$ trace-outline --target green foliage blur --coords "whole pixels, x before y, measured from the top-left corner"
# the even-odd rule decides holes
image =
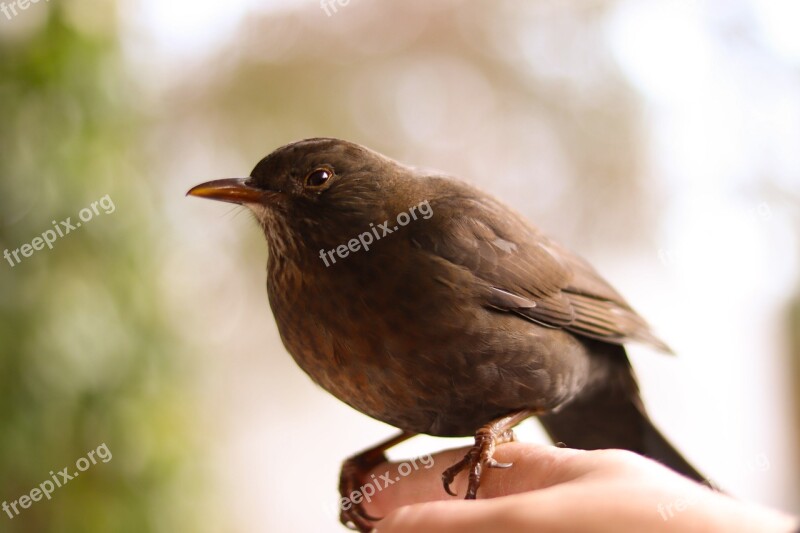
[[[59,3],[31,5],[47,12],[46,21],[25,37],[0,41],[0,251],[18,249],[69,216],[75,225],[80,210],[108,194],[113,202],[114,211],[101,209],[91,220],[14,266],[4,257],[0,270],[0,503],[16,501],[66,466],[74,474],[77,460],[104,443],[113,456],[107,463],[100,461],[52,494],[12,517],[0,510],[0,532],[134,532],[199,530],[181,502],[193,501],[193,486],[182,473],[194,454],[186,420],[187,399],[180,385],[179,348],[160,309],[156,260],[149,244],[161,221],[153,218],[152,201],[132,165],[140,125],[135,112],[122,102],[130,102],[113,30],[89,36],[70,24]]]

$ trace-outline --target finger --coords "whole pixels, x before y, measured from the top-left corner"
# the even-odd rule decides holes
[[[506,533],[527,533],[531,531],[552,531],[561,530],[559,523],[563,522],[565,516],[570,516],[574,507],[574,500],[562,496],[569,496],[557,487],[490,499],[470,501],[463,500],[440,501],[417,504],[399,508],[376,525],[378,533],[408,533],[420,531],[434,531],[438,533],[493,533],[500,530]],[[572,531],[586,532],[592,529],[573,529]]]
[[[448,496],[443,487],[441,475],[444,470],[462,458],[469,448],[462,448],[444,451],[428,457],[423,468],[417,459],[418,468],[413,468],[411,460],[379,465],[364,482],[372,482],[374,490],[369,502],[365,502],[367,512],[377,516],[385,516],[399,507],[423,502],[457,500],[462,498],[466,491],[467,473],[459,474],[451,488],[459,497]],[[494,457],[501,462],[510,462],[514,465],[507,469],[485,468],[482,473],[481,487],[478,493],[478,498],[493,498],[546,487],[569,480],[586,472],[579,462],[569,460],[585,452],[544,445],[512,442],[497,447]]]
[[[503,522],[502,511],[492,506],[496,502],[487,500],[469,501],[459,499],[450,501],[439,501],[417,504],[399,508],[377,524],[376,531],[380,533],[409,533],[421,531],[435,531],[439,533],[463,533],[467,530],[471,533],[492,533],[498,531],[510,531]]]
[[[609,481],[601,479],[593,480],[587,477],[581,480],[572,480],[550,487],[489,499],[470,501],[464,500],[436,501],[401,507],[376,524],[378,533],[407,533],[419,531],[434,531],[438,533],[488,533],[498,531],[506,533],[527,533],[533,531],[556,531],[574,533],[617,533],[621,531],[639,531],[660,532],[665,523],[656,512],[659,499],[648,491],[634,485],[622,490],[616,486],[616,498],[608,500]],[[641,524],[648,524],[644,530]],[[673,527],[667,531],[677,531]]]

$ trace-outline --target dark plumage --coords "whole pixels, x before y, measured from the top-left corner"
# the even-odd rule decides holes
[[[443,436],[473,435],[481,427],[512,413],[522,413],[489,432],[492,440],[502,439],[517,420],[537,413],[553,439],[581,448],[620,447],[649,455],[696,479],[703,479],[656,431],[645,414],[622,343],[640,341],[668,350],[630,306],[587,262],[546,237],[521,216],[487,194],[455,179],[413,169],[358,145],[335,139],[311,139],[284,146],[261,160],[247,180],[210,182],[192,189],[191,194],[242,203],[253,211],[265,231],[269,248],[267,285],[270,303],[284,344],[301,368],[318,384],[356,409],[411,434],[420,433]],[[326,254],[387,221],[391,232],[373,240],[368,250],[348,251],[346,257]],[[427,205],[431,216],[419,216],[400,228],[397,215]],[[363,529],[370,527],[368,517],[357,511],[343,517]],[[486,446],[484,437],[476,438],[476,447]],[[467,495],[474,497],[477,479]],[[475,459],[464,466],[474,468]]]

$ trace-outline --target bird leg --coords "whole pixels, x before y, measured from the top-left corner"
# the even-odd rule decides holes
[[[496,445],[514,441],[515,437],[512,428],[523,420],[536,414],[536,411],[526,409],[518,411],[498,419],[480,428],[475,435],[475,444],[460,461],[453,465],[443,472],[442,479],[445,491],[452,496],[457,496],[449,487],[455,478],[462,470],[469,469],[469,480],[465,499],[475,499],[480,483],[483,466],[494,468],[506,468],[511,467],[512,463],[499,463],[493,457]]]
[[[355,492],[359,492],[362,487],[362,479],[374,468],[387,460],[384,452],[390,448],[414,436],[414,433],[403,432],[371,448],[348,458],[343,463],[341,468],[339,485],[340,501],[340,522],[347,527],[365,533],[374,530],[373,522],[381,520],[381,518],[371,516],[363,508],[363,501],[350,496]]]

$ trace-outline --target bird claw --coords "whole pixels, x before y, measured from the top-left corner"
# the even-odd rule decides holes
[[[494,452],[497,445],[516,440],[513,430],[509,429],[498,435],[490,424],[478,430],[475,436],[475,443],[462,459],[444,471],[442,475],[443,489],[452,496],[458,496],[450,487],[455,478],[462,470],[469,469],[469,480],[465,499],[475,499],[480,484],[483,467],[496,468],[510,468],[514,463],[503,463],[496,461],[493,457]]]
[[[474,445],[467,454],[461,460],[445,470],[442,474],[443,487],[448,494],[455,497],[458,494],[451,490],[450,486],[454,480],[456,475],[466,468],[471,464],[472,455],[475,449]]]
[[[339,484],[340,499],[340,522],[349,529],[357,530],[363,533],[368,533],[374,529],[374,523],[382,519],[372,516],[364,510],[362,498],[355,502],[355,496],[351,500],[351,495],[355,492],[361,493],[361,489],[363,489],[362,480],[369,472],[382,463],[388,462],[384,451],[414,436],[413,433],[403,432],[368,450],[353,456],[344,461],[341,468]],[[344,505],[347,501],[350,505]]]
[[[504,469],[509,468],[514,465],[512,464],[514,463],[502,463],[497,461],[493,459],[491,459],[487,465],[488,466],[492,468]]]
[[[339,519],[342,524],[349,529],[366,533],[374,530],[374,522],[380,521],[382,517],[375,517],[366,512],[363,506],[363,501],[356,503],[349,499],[351,493],[359,490],[363,477],[376,466],[387,460],[383,453],[366,453],[347,458],[342,465],[340,474],[339,491],[341,497],[349,500],[350,504],[346,509],[342,506],[340,512]]]

